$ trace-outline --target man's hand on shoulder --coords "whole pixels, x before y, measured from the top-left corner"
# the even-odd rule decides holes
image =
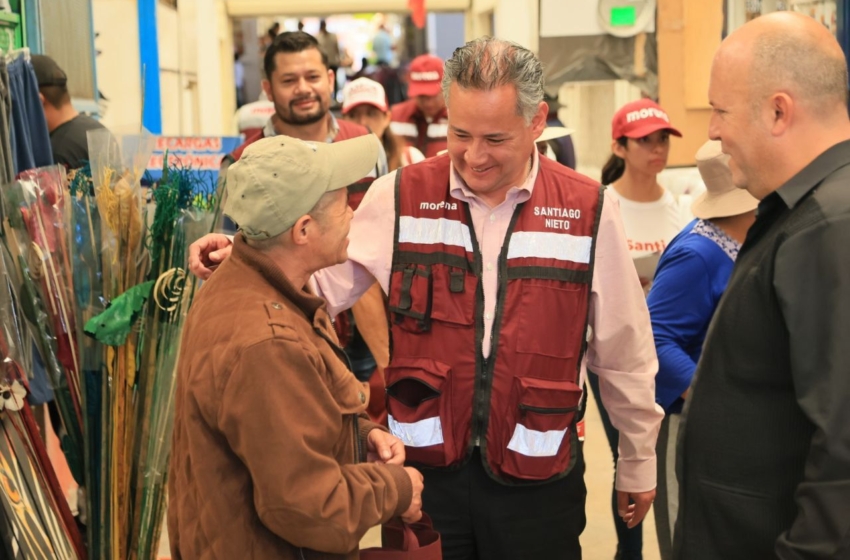
[[[226,235],[213,233],[205,235],[189,246],[189,268],[192,274],[203,280],[207,280],[217,268],[230,254],[232,250],[232,240]]]
[[[368,433],[367,440],[368,462],[377,462],[402,466],[405,460],[405,451],[403,442],[397,437],[389,433],[379,429],[373,429]]]

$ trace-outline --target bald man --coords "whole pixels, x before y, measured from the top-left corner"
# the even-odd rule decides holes
[[[847,110],[847,65],[840,47],[827,30],[810,18],[784,11],[754,20],[727,37],[718,51],[712,66],[709,96],[713,111],[709,133],[731,157],[733,181],[760,200],[757,218],[742,247],[726,291],[713,320],[689,396],[679,447],[680,511],[675,533],[674,557],[681,560],[850,559],[850,252],[850,123]]]

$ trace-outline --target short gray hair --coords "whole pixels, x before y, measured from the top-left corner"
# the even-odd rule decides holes
[[[830,118],[838,105],[845,106],[848,98],[848,72],[845,58],[825,48],[811,37],[800,37],[796,34],[773,32],[764,34],[756,40],[753,50],[752,64],[750,74],[751,84],[755,93],[753,102],[757,103],[779,89],[791,89],[818,115],[824,118]]]
[[[275,236],[268,238],[245,238],[247,244],[251,247],[261,252],[268,252],[286,243],[285,238],[292,231],[293,225],[283,232]],[[304,214],[310,216],[318,223],[321,228],[325,228],[325,218],[328,208],[334,200],[332,196],[337,191],[333,191],[324,193],[311,210]]]
[[[544,95],[542,65],[534,53],[514,42],[490,37],[483,37],[469,42],[454,51],[453,56],[446,62],[442,86],[442,90],[445,101],[449,104],[449,90],[453,82],[462,88],[488,91],[503,85],[514,85],[517,92],[517,114],[523,116],[528,125],[532,120]]]

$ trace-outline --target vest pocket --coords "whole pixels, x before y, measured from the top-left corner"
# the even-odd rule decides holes
[[[448,365],[425,358],[402,358],[393,360],[386,370],[388,423],[391,432],[405,443],[407,460],[426,464],[430,466],[447,466],[457,459],[453,444],[451,418],[450,369]]]
[[[502,472],[519,479],[542,480],[550,478],[566,470],[570,465],[573,453],[572,446],[574,439],[574,420],[580,400],[581,390],[576,383],[529,378],[514,378],[509,411],[513,416],[506,426],[513,429],[502,434],[504,449]]]
[[[393,323],[398,325],[404,330],[416,333],[430,332],[431,306],[431,265],[404,264],[406,265],[395,265],[392,273],[390,294],[388,303],[388,307]]]
[[[587,291],[583,285],[574,285],[567,287],[562,282],[546,280],[539,281],[527,280],[522,284],[517,337],[517,352],[537,354],[558,358],[573,358],[579,355],[582,341],[581,336],[585,325],[587,309]]]
[[[450,326],[461,326],[465,327],[473,324],[476,289],[478,279],[464,269],[447,265],[434,265],[432,270],[433,284],[433,308],[431,314],[433,320],[440,321]]]

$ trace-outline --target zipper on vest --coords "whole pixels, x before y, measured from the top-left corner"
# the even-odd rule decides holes
[[[475,432],[474,445],[479,448],[484,425],[484,417],[483,410],[485,403],[485,397],[484,384],[486,380],[486,375],[488,370],[489,358],[482,358],[482,370],[478,380],[481,386],[480,390],[476,391],[475,405],[474,410],[476,416],[475,421],[476,427]]]

